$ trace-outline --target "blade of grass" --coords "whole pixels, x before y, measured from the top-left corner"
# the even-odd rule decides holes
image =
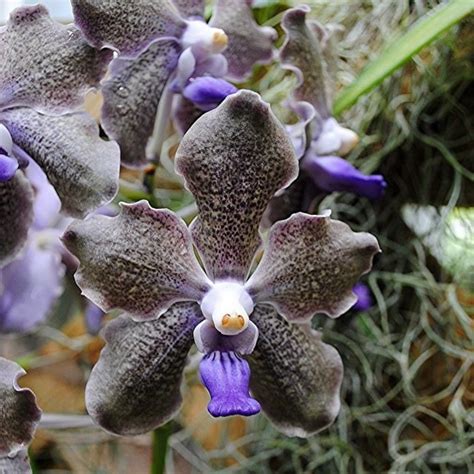
[[[457,23],[474,10],[474,0],[452,0],[432,10],[418,21],[403,35],[388,46],[375,61],[369,64],[355,81],[343,90],[335,100],[333,113],[336,116],[351,106],[363,95],[371,91],[388,76],[410,59],[423,48],[439,37],[439,35]]]

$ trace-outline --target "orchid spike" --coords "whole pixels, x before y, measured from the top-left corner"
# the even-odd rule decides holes
[[[13,11],[7,24],[0,32],[0,152],[0,268],[13,260],[24,246],[34,217],[34,188],[25,175],[25,168],[32,161],[36,162],[43,170],[59,196],[65,213],[75,217],[82,217],[114,197],[118,189],[119,151],[117,145],[100,139],[98,127],[87,114],[72,111],[82,104],[84,94],[90,89],[97,86],[105,73],[113,52],[109,50],[96,50],[89,45],[76,27],[62,25],[53,21],[43,5],[20,7]]]
[[[226,80],[243,80],[256,64],[270,61],[273,57],[273,41],[277,36],[273,29],[258,26],[252,16],[251,3],[247,0],[217,0],[213,16],[208,25],[204,20],[204,1],[164,0],[143,0],[132,2],[128,0],[114,0],[103,2],[92,0],[72,0],[75,22],[94,46],[114,48],[119,54],[111,66],[111,76],[103,85],[104,104],[102,112],[102,124],[108,135],[120,144],[123,164],[129,167],[143,167],[151,159],[158,159],[169,117],[173,115],[177,131],[184,133],[196,118],[219,104],[225,97],[236,92],[236,88]]]
[[[308,175],[319,192],[326,193],[337,191],[350,192],[376,200],[382,197],[386,184],[382,176],[378,175],[366,176],[341,157],[347,155],[357,144],[359,140],[357,134],[351,130],[340,125],[331,114],[332,105],[329,96],[325,56],[330,44],[330,31],[316,22],[307,18],[311,10],[306,5],[288,10],[284,15],[282,25],[286,35],[286,40],[280,52],[280,58],[283,67],[295,73],[298,79],[298,84],[291,97],[290,106],[299,117],[299,123],[289,126],[288,130],[294,142],[303,172]],[[275,203],[276,207],[282,202]]]
[[[109,323],[104,333],[107,344],[91,374],[87,387],[86,402],[89,413],[105,430],[124,435],[144,433],[169,420],[179,408],[181,400],[179,389],[188,351],[194,342],[204,355],[201,365],[201,378],[211,394],[209,412],[216,416],[251,415],[262,409],[284,433],[305,436],[317,432],[330,424],[338,412],[342,365],[337,351],[321,342],[320,336],[309,329],[309,322],[316,312],[338,317],[357,301],[352,289],[360,276],[370,270],[373,256],[380,250],[376,240],[371,234],[353,232],[345,224],[330,219],[329,215],[315,216],[300,213],[274,226],[264,244],[263,257],[250,277],[252,263],[262,245],[259,226],[269,201],[275,193],[288,186],[297,176],[298,162],[286,131],[257,93],[241,90],[225,99],[218,107],[199,118],[182,139],[176,155],[176,167],[198,203],[199,215],[189,227],[169,210],[152,209],[146,201],[123,206],[121,215],[114,218],[99,216],[71,224],[63,237],[64,244],[81,262],[75,278],[84,294],[104,310],[119,308],[128,313]],[[275,390],[275,379],[281,383],[281,389]]]

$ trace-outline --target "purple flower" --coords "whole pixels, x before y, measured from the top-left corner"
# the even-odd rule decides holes
[[[87,90],[98,85],[112,56],[109,50],[98,51],[87,44],[79,30],[73,26],[64,26],[52,20],[42,5],[19,8],[12,12],[8,23],[0,32],[0,152],[0,268],[13,260],[25,245],[29,231],[35,217],[34,203],[41,203],[40,197],[35,202],[35,191],[24,170],[29,161],[34,161],[41,167],[60,198],[64,212],[75,217],[82,217],[115,196],[118,187],[119,153],[117,145],[100,140],[98,128],[92,119],[84,113],[71,113],[73,109],[80,105]]]
[[[48,183],[47,178],[36,163],[31,162],[25,171],[27,177],[35,192],[34,213],[34,218],[25,247],[19,256],[8,264],[0,269],[0,333],[21,333],[30,331],[44,321],[51,311],[54,304],[62,292],[62,282],[65,270],[62,260],[63,249],[59,241],[60,232],[65,228],[65,220],[59,216],[60,201],[53,187]]]
[[[325,55],[330,44],[330,32],[317,22],[309,20],[305,16],[311,11],[306,5],[286,11],[282,24],[286,34],[286,40],[280,52],[282,66],[292,71],[297,75],[299,83],[292,96],[291,106],[300,119],[300,123],[288,127],[303,168],[309,175],[318,189],[326,194],[336,191],[347,191],[373,199],[380,199],[387,184],[381,175],[366,176],[355,168],[348,162],[339,157],[348,154],[358,142],[358,135],[351,130],[340,125],[331,115],[331,106],[325,82]]]
[[[152,209],[146,201],[122,205],[122,213],[114,218],[99,216],[72,223],[63,236],[64,245],[81,261],[76,279],[84,294],[104,311],[119,308],[126,312],[106,327],[104,334],[107,344],[91,374],[86,391],[86,402],[89,413],[104,429],[119,434],[133,435],[151,430],[170,419],[181,404],[180,387],[188,353],[194,341],[202,353],[201,376],[211,395],[209,410],[215,416],[256,413],[260,407],[283,432],[293,435],[306,436],[327,427],[338,413],[342,363],[335,349],[323,343],[320,334],[311,330],[310,321],[315,312],[338,318],[357,301],[352,289],[360,276],[370,270],[373,256],[379,249],[376,239],[369,234],[352,232],[348,226],[325,215],[297,214],[274,225],[265,240],[263,256],[251,276],[252,263],[262,245],[259,227],[270,198],[294,180],[298,172],[298,162],[288,136],[267,105],[253,92],[243,90],[226,98],[220,106],[200,117],[183,138],[176,155],[176,166],[196,200],[200,213],[189,228],[172,211]],[[201,266],[194,251],[199,253]]]
[[[302,163],[302,168],[311,178],[318,188],[322,191],[329,193],[336,191],[351,192],[375,200],[381,198],[386,187],[386,183],[381,175],[374,175],[366,176],[360,172],[347,161],[339,157],[333,156],[318,156],[308,152]]]
[[[102,124],[108,135],[120,144],[123,164],[130,167],[140,167],[146,165],[149,159],[156,159],[172,112],[177,129],[183,134],[202,112],[211,109],[236,89],[223,79],[242,80],[249,74],[255,64],[270,61],[273,57],[273,42],[277,33],[271,28],[261,27],[254,21],[249,0],[216,0],[214,14],[208,24],[204,21],[204,0],[144,0],[140,1],[116,0],[101,2],[94,0],[72,0],[74,14],[76,22],[90,42],[98,48],[111,47],[120,53],[112,63],[110,79],[103,86],[104,104],[102,112]],[[151,135],[156,139],[147,147]],[[176,93],[175,102],[173,107],[173,93]]]
[[[368,286],[363,283],[358,283],[354,286],[353,291],[357,298],[357,301],[353,307],[354,310],[359,311],[366,311],[370,309],[373,305],[373,299]]]
[[[18,378],[25,373],[17,364],[0,357],[0,472],[11,473],[22,473],[30,472],[26,451],[27,446],[32,440],[34,432],[41,416],[41,411],[37,406],[34,394],[28,389],[20,388],[18,384]]]

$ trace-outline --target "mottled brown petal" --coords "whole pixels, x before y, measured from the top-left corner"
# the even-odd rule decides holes
[[[173,2],[176,6],[184,18],[200,18],[204,17],[205,0],[173,0]]]
[[[22,368],[15,363],[0,357],[0,457],[12,455],[28,445],[31,441],[38,422],[41,416],[41,412],[36,403],[36,399],[33,393],[28,389],[24,389],[20,388],[17,381],[19,377],[25,374]]]
[[[110,432],[121,435],[135,435],[145,433],[163,424],[175,415],[181,404],[182,399],[180,391],[183,370],[186,363],[188,353],[193,343],[193,330],[202,318],[200,314],[199,306],[193,303],[180,303],[171,307],[163,317],[155,321],[143,322],[136,322],[124,315],[111,322],[106,328],[104,334],[107,344],[91,374],[86,390],[86,403],[89,414],[101,427]]]
[[[119,58],[112,61],[111,77],[103,86],[104,105],[102,111],[102,124],[109,137],[117,141],[121,149],[121,157],[123,165],[135,167],[146,165],[147,161],[146,151],[147,143],[153,132],[158,106],[164,89],[170,76],[176,67],[181,48],[176,40],[162,40],[154,43],[136,59],[128,60]]]
[[[299,84],[293,94],[294,98],[298,101],[304,101],[310,103],[316,110],[322,119],[326,119],[331,116],[330,107],[326,94],[324,78],[323,58],[319,41],[312,29],[306,22],[306,16],[311,10],[305,5],[287,11],[283,18],[282,25],[286,35],[286,40],[280,52],[280,57],[282,66],[294,72],[298,76]]]
[[[191,238],[185,223],[169,210],[158,210],[151,208],[146,200],[133,204],[122,204],[122,213],[116,217],[94,216],[83,222],[77,221],[71,224],[63,236],[63,240],[66,246],[80,261],[80,266],[75,279],[85,295],[105,312],[118,307],[128,312],[136,319],[153,319],[158,317],[177,301],[199,301],[208,290],[210,283],[198,263],[192,249]]]
[[[82,104],[84,94],[91,88],[97,86],[106,72],[108,64],[112,58],[112,51],[108,50],[97,51],[87,43],[78,29],[72,25],[64,26],[52,20],[43,5],[20,7],[13,11],[5,28],[0,31],[0,108],[16,106],[27,106],[43,112],[63,113]]]
[[[269,27],[260,27],[254,20],[251,8],[252,1],[246,0],[217,0],[213,16],[210,21],[210,26],[223,29],[229,38],[228,46],[223,53],[228,62],[228,77],[235,80],[243,80],[251,72],[254,65],[269,62],[274,58],[273,43],[277,37],[276,31]]]
[[[120,161],[119,147],[116,143],[106,141],[100,138],[97,123],[87,113],[77,113],[58,116],[49,116],[40,114],[29,108],[19,108],[2,112],[0,119],[8,129],[15,143],[21,147],[41,167],[61,199],[63,212],[74,217],[83,217],[92,211],[111,201],[117,193]]]
[[[192,225],[193,239],[202,256],[209,275],[216,279],[228,277],[243,280],[247,274],[254,255],[260,243],[258,229],[262,216],[271,197],[280,189],[290,184],[297,177],[298,165],[293,148],[285,131],[268,106],[256,93],[243,90],[228,97],[218,108],[203,115],[190,129],[183,138],[176,154],[176,167],[178,172],[184,176],[186,185],[195,197],[199,208],[199,215]]]
[[[369,233],[355,233],[344,223],[330,219],[328,215],[312,215],[297,213],[284,221],[278,222],[272,227],[263,257],[255,272],[246,284],[246,289],[255,301],[269,303],[275,306],[279,313],[291,321],[307,321],[316,313],[323,313],[334,318],[339,316],[349,309],[358,299],[351,290],[360,277],[371,269],[373,256],[380,251],[376,238]]]
[[[71,0],[75,21],[91,44],[98,48],[109,47],[118,50],[123,57],[134,58],[147,49],[152,42],[161,38],[180,38],[187,25],[172,0]]]
[[[17,171],[14,177],[10,180],[6,182],[0,182],[0,268],[4,266],[13,260],[24,246],[28,235],[28,231],[33,221],[33,203],[34,197],[32,188],[22,171]]]
[[[28,458],[28,454],[26,450],[22,450],[12,457],[0,457],[0,474],[29,474],[32,472],[30,467]]]
[[[308,437],[324,429],[333,423],[340,409],[340,389],[343,373],[342,361],[337,351],[332,347],[322,342],[320,333],[311,329],[309,325],[297,325],[289,323],[277,314],[275,310],[265,305],[259,305],[255,308],[252,318],[259,330],[259,338],[254,352],[247,357],[251,370],[250,388],[254,397],[259,401],[264,412],[280,431],[289,436]]]

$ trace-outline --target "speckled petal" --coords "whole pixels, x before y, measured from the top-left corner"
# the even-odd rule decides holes
[[[210,21],[210,26],[223,29],[229,38],[228,46],[223,53],[228,62],[228,72],[227,77],[234,80],[241,80],[248,76],[255,64],[266,63],[270,62],[274,57],[273,44],[277,37],[276,31],[272,28],[258,26],[253,17],[251,8],[252,0],[217,0],[213,16]]]
[[[105,141],[99,137],[99,128],[90,116],[84,113],[71,114],[60,116],[45,116],[25,107],[2,112],[0,119],[8,128],[15,143],[19,146],[38,163],[47,176],[62,202],[62,211],[74,217],[81,217],[112,200],[117,193],[120,158],[118,144]]]
[[[176,67],[181,48],[175,40],[162,40],[154,43],[135,60],[115,59],[112,63],[110,79],[103,86],[104,105],[102,111],[102,124],[109,137],[117,141],[121,149],[121,157],[123,165],[135,167],[146,165],[147,161],[146,150],[147,143],[153,132],[160,98],[170,76]]]
[[[174,303],[180,301],[199,301],[211,286],[199,265],[193,252],[190,235],[184,222],[169,210],[158,210],[151,208],[146,200],[130,205],[123,204],[121,214],[116,217],[94,216],[83,222],[79,221],[73,222],[63,236],[63,240],[66,246],[80,261],[80,266],[76,276],[76,280],[84,295],[106,312],[114,308],[120,308],[128,312],[136,319],[156,319]]]
[[[166,38],[180,38],[187,25],[172,0],[71,0],[76,23],[81,29],[87,39],[96,47],[109,47],[119,51],[122,57],[134,58],[144,51],[154,40]]]
[[[331,114],[325,88],[323,62],[322,54],[319,42],[311,27],[306,24],[306,16],[310,11],[309,7],[304,5],[287,11],[283,17],[282,26],[286,33],[286,40],[280,52],[280,57],[282,66],[294,72],[298,76],[299,84],[293,94],[295,100],[308,102],[313,105],[322,119],[329,118]]]
[[[45,7],[40,5],[17,8],[11,15],[6,27],[0,31],[0,107],[23,106],[32,107],[39,111],[61,113],[81,104],[85,93],[91,88],[97,86],[106,72],[108,64],[112,58],[112,51],[108,50],[97,51],[87,43],[78,29],[72,25],[66,26],[57,23],[50,18]]]
[[[192,230],[194,241],[202,256],[209,275],[216,279],[228,277],[243,280],[247,274],[254,255],[260,244],[258,229],[262,216],[271,197],[294,180],[298,172],[298,164],[290,141],[284,129],[272,113],[268,105],[261,100],[258,94],[248,91],[240,91],[228,97],[218,108],[203,115],[191,128],[184,137],[176,154],[176,170],[185,177],[186,185],[196,198],[200,214],[193,223]]]
[[[340,390],[343,374],[343,368],[341,358],[335,349],[321,341],[321,334],[311,329],[309,325],[297,325],[288,323],[270,307],[263,305],[257,305],[252,317],[258,328],[260,333],[256,348],[252,354],[247,357],[251,370],[250,388],[253,395],[260,403],[263,411],[281,432],[289,436],[309,437],[331,425],[338,414],[340,407]]]
[[[181,14],[185,18],[203,18],[204,16],[205,0],[173,0],[173,2],[176,6]]]
[[[29,463],[27,450],[21,450],[15,455],[11,457],[0,457],[0,474],[31,474],[31,469]]]
[[[163,317],[155,321],[143,322],[136,322],[125,316],[121,316],[110,323],[105,329],[104,334],[107,344],[91,374],[86,390],[86,404],[89,413],[98,424],[107,431],[121,435],[135,435],[148,432],[172,418],[181,405],[180,387],[188,353],[193,343],[193,329],[201,319],[199,307],[192,303],[180,303],[171,307]]]
[[[61,261],[61,255],[57,245],[45,245],[40,235],[30,237],[28,247],[24,253],[0,271],[2,290],[0,294],[0,333],[19,333],[31,331],[49,315],[63,288],[62,284],[65,268]]]
[[[190,101],[186,99],[181,95],[176,95],[173,105],[173,120],[175,127],[180,134],[184,135],[195,122],[198,118],[202,116],[204,112],[200,110]]]
[[[15,454],[31,442],[36,427],[41,415],[41,410],[38,408],[34,394],[28,389],[23,389],[18,386],[18,378],[26,373],[15,363],[0,357],[0,457],[3,457]]]
[[[288,320],[301,322],[309,320],[315,313],[323,313],[333,318],[339,316],[350,308],[358,300],[351,290],[359,278],[371,269],[373,256],[380,251],[377,241],[370,233],[355,233],[344,223],[330,219],[328,215],[312,215],[297,213],[286,220],[276,223],[271,229],[264,255],[257,269],[245,286],[247,290],[256,302],[270,303]]]
[[[6,182],[0,183],[0,268],[13,260],[24,245],[28,235],[28,231],[33,221],[34,216],[33,211],[33,203],[34,197],[32,188],[22,171],[18,171],[12,179]]]

